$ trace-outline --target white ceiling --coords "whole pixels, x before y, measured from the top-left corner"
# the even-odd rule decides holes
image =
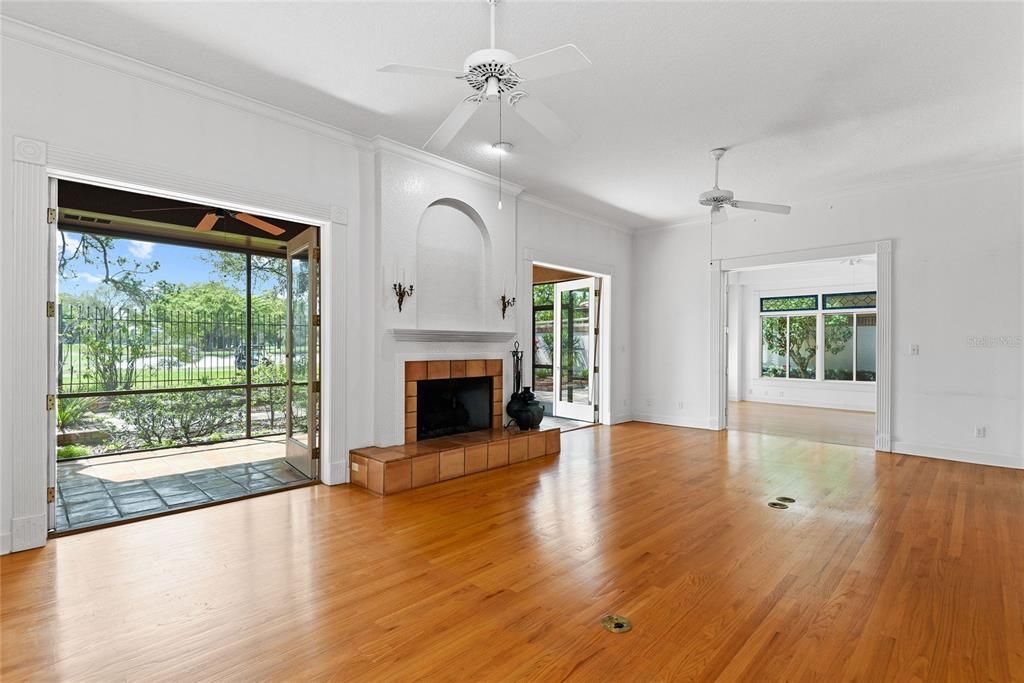
[[[535,2],[505,0],[498,6],[498,46],[523,56],[572,41],[592,59],[592,69],[531,84],[528,90],[555,110],[582,135],[572,147],[557,149],[512,116],[505,116],[506,138],[517,146],[504,165],[505,176],[536,195],[629,228],[668,223],[701,214],[695,195],[711,186],[713,167],[708,150],[719,145],[733,148],[723,161],[722,184],[743,199],[791,203],[865,184],[1022,157],[1024,58],[1024,3],[743,3]],[[375,72],[390,61],[460,68],[467,53],[486,46],[488,9],[485,0],[443,3],[201,2],[7,2],[3,14],[253,97],[366,136],[382,135],[419,147],[469,88],[463,83]],[[496,160],[485,150],[496,137],[496,108],[482,108],[444,156],[493,173]]]

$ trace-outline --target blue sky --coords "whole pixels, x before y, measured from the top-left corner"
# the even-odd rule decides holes
[[[143,280],[148,284],[153,284],[162,279],[179,284],[189,284],[221,279],[219,274],[213,271],[209,264],[202,260],[200,255],[208,250],[118,238],[115,242],[114,256],[126,256],[130,261],[137,261],[141,264],[159,262],[160,267],[150,274],[144,276]],[[90,266],[78,259],[74,264],[74,269],[77,274],[76,279],[62,279],[58,284],[60,291],[68,293],[79,294],[94,291],[99,285],[102,275],[101,266],[97,265]],[[67,252],[71,253],[81,236],[79,232],[63,231],[68,247]]]

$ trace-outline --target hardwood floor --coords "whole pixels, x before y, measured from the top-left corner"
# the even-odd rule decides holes
[[[730,401],[728,405],[728,422],[730,430],[761,433],[822,442],[873,448],[875,441],[875,413],[750,401]]]
[[[741,432],[723,433],[632,423],[563,434],[562,453],[383,499],[350,487],[313,487],[57,539],[44,548],[1,559],[2,680],[340,680],[903,681],[1024,681],[1024,471],[977,466]],[[633,619],[633,631],[614,635],[601,629],[598,619],[610,611]],[[798,499],[787,511],[769,509],[765,503],[783,494]]]

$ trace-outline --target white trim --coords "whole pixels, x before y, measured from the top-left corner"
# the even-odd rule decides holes
[[[212,101],[222,105],[289,125],[307,132],[359,148],[370,149],[372,145],[367,138],[330,124],[292,112],[266,102],[165,69],[103,48],[14,19],[4,16],[0,26],[0,34],[6,39],[11,39],[160,86]]]
[[[633,415],[632,421],[695,429],[710,430],[716,429],[707,418],[691,415],[671,415],[651,413],[638,413]]]
[[[372,144],[374,151],[384,151],[392,153],[411,161],[417,162],[473,180],[492,187],[498,187],[499,181],[497,177],[460,163],[382,136],[373,137]],[[500,183],[503,193],[507,193],[514,197],[518,197],[524,190],[523,186],[502,179]]]
[[[727,320],[727,273],[722,268],[722,260],[714,260],[709,263],[709,367],[712,371],[709,383],[709,401],[710,413],[707,419],[708,428],[714,430],[726,429],[727,424],[727,396],[728,392],[726,372],[726,365],[728,352],[726,330]]]
[[[11,545],[11,534],[5,531],[0,533],[0,555],[4,555],[8,554],[12,552]]]
[[[752,256],[721,259],[721,269],[727,271],[757,269],[793,263],[803,263],[838,260],[846,258],[875,254],[878,242],[862,242],[848,244],[781,252],[774,252]]]
[[[891,451],[895,454],[923,457],[982,465],[1002,467],[1017,469],[1024,469],[1024,463],[1019,456],[1012,454],[961,450],[938,446],[913,442],[893,441]]]
[[[626,235],[632,236],[635,232],[625,227],[616,225],[605,220],[588,213],[574,209],[569,209],[550,200],[544,199],[534,194],[525,191],[518,197],[521,201],[552,210],[573,218],[593,223],[616,231]]]
[[[48,147],[45,142],[37,140],[15,136],[14,139],[14,146],[13,157],[15,161],[44,166],[47,164],[48,152]]]
[[[893,265],[891,240],[883,240],[876,243],[876,399],[876,428],[875,449],[881,451],[890,451],[892,446],[892,345],[892,277]]]
[[[794,399],[782,397],[759,397],[755,395],[744,397],[740,400],[729,399],[732,402],[746,402],[813,407],[869,414],[874,414],[875,410],[865,410],[846,403],[831,401]]]

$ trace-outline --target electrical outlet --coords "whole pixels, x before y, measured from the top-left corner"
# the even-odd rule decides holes
[[[987,428],[984,426],[976,426],[974,429],[974,436],[977,438],[986,438]]]
[[[919,346],[918,344],[911,344],[909,348],[909,351],[910,355],[915,356],[919,355],[920,351]]]
[[[679,409],[683,409],[684,405],[684,403],[683,401],[679,401],[678,403],[677,401],[677,408]]]

